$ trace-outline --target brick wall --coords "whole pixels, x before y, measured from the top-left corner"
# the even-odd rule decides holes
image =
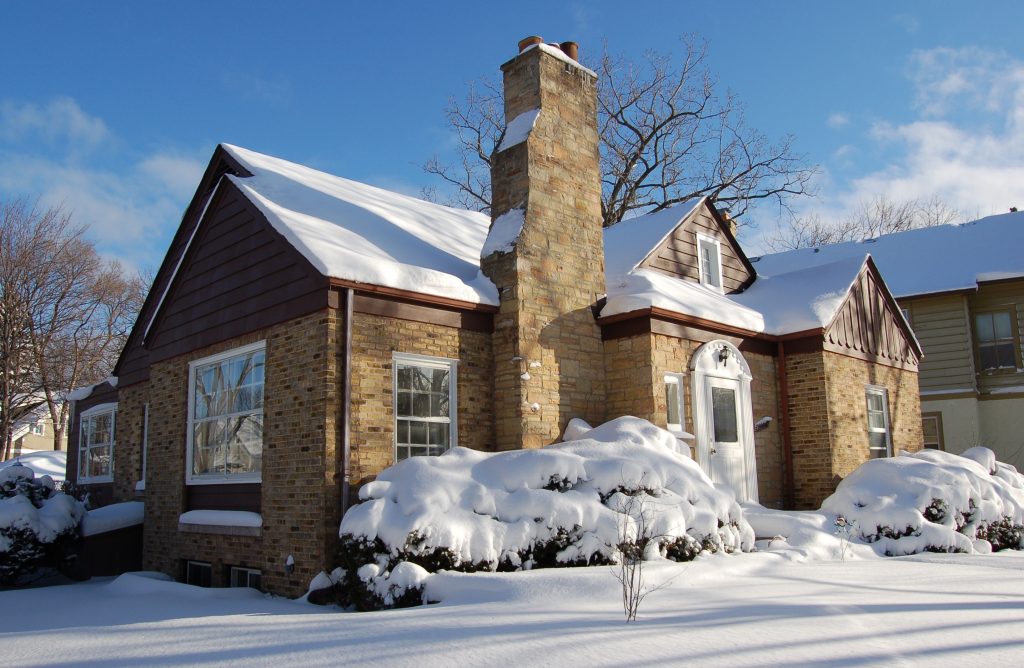
[[[144,551],[144,568],[159,570],[180,578],[182,559],[193,559],[213,563],[213,585],[225,585],[228,565],[261,569],[265,590],[292,597],[302,594],[312,577],[333,562],[339,518],[338,488],[339,480],[336,452],[340,370],[337,357],[340,326],[334,311],[323,311],[152,365],[149,384],[150,420]],[[261,340],[266,340],[266,363],[262,505],[263,528],[260,536],[181,532],[178,528],[178,517],[185,509],[184,495],[189,361]],[[290,577],[284,573],[284,562],[289,553],[295,557],[295,571]]]
[[[837,482],[869,458],[867,431],[867,413],[865,391],[867,384],[887,388],[891,426],[892,447],[894,455],[901,450],[916,451],[921,449],[923,440],[920,413],[920,402],[917,373],[825,352],[824,362],[828,380],[829,422],[833,435],[832,466]]]
[[[136,483],[142,478],[142,447],[145,404],[148,400],[148,383],[139,383],[128,387],[119,388],[114,470],[115,469],[113,502],[120,502],[133,500],[143,495],[135,491]]]
[[[787,377],[790,395],[789,404],[795,480],[794,501],[797,509],[815,509],[832,492],[841,480],[869,458],[865,388],[869,385],[885,387],[888,391],[893,453],[901,450],[916,451],[922,447],[919,397],[916,373],[828,352],[787,355]]]
[[[663,428],[667,425],[667,410],[664,380],[665,373],[684,373],[686,378],[682,388],[684,396],[685,429],[693,434],[693,380],[689,365],[693,355],[703,342],[680,339],[660,334],[643,334],[605,341],[607,390],[606,419],[628,414],[646,419]],[[767,416],[773,419],[767,428],[754,434],[759,498],[763,505],[780,507],[783,499],[783,462],[776,365],[774,357],[747,352],[743,355],[752,372],[751,393],[753,417],[755,421]]]
[[[493,413],[493,364],[491,334],[468,331],[440,325],[408,321],[356,312],[352,341],[352,484],[356,486],[371,479],[394,461],[393,354],[397,352],[457,359],[458,445],[480,450],[494,450]]]

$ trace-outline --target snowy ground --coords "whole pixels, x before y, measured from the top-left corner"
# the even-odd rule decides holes
[[[430,591],[446,600],[442,604],[406,610],[345,614],[243,590],[208,590],[131,575],[68,586],[1,592],[0,663],[7,665],[348,665],[416,666],[577,665],[583,666],[828,664],[833,665],[1018,665],[1024,657],[1024,554],[1017,552],[992,555],[924,555],[891,559],[851,557],[844,561],[808,561],[806,553],[786,548],[780,551],[705,558],[688,564],[658,563],[647,568],[652,582],[672,582],[648,597],[635,624],[623,623],[618,585],[608,568],[557,569],[508,574],[439,574],[430,579]]]

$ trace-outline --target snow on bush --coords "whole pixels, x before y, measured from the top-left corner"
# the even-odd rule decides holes
[[[896,556],[928,551],[969,553],[1024,548],[1024,477],[1011,466],[997,462],[991,450],[979,446],[959,455],[933,450],[868,461],[842,481],[834,494],[824,501],[822,510],[854,523],[853,537],[871,544],[879,554]]]
[[[84,504],[68,495],[56,490],[53,480],[48,476],[35,477],[33,470],[20,464],[0,469],[0,586],[8,586],[15,583],[20,577],[46,565],[55,565],[71,541],[76,538],[79,525],[85,511]]]
[[[731,492],[717,489],[694,461],[676,451],[677,443],[672,434],[638,418],[623,417],[589,430],[579,430],[583,437],[541,449],[488,453],[457,447],[438,457],[415,457],[392,466],[360,490],[361,503],[351,508],[341,522],[342,566],[348,575],[344,585],[354,591],[356,607],[377,607],[409,602],[409,591],[416,592],[423,574],[443,569],[507,571],[545,567],[612,564],[620,552],[620,534],[637,541],[635,526],[646,524],[661,556],[684,562],[703,552],[749,550],[755,538]],[[628,512],[648,514],[644,524]]]

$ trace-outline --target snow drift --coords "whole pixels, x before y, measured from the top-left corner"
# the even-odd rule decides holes
[[[655,546],[662,556],[684,562],[703,552],[750,550],[755,538],[731,492],[716,488],[695,462],[678,452],[675,436],[641,419],[626,416],[585,432],[581,438],[541,449],[488,453],[456,447],[439,457],[414,457],[389,468],[360,490],[361,503],[348,511],[340,525],[344,566],[352,585],[377,586],[403,562],[411,562],[431,572],[443,569],[507,571],[545,567],[613,564],[623,543],[639,543],[638,527],[644,527],[651,557]]]
[[[822,510],[853,524],[853,537],[871,544],[880,555],[897,556],[923,552],[983,552],[1024,547],[1024,477],[1011,466],[997,462],[991,450],[978,446],[959,455],[933,450],[868,461],[842,481],[834,494],[823,502]]]

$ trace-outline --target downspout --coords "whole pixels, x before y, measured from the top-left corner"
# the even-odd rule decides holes
[[[786,371],[786,359],[784,342],[780,339],[777,343],[777,361],[780,398],[781,426],[783,445],[784,475],[784,492],[783,497],[785,509],[790,510],[794,508],[794,495],[795,489],[792,446],[789,422],[789,406],[788,387]]]
[[[342,486],[341,512],[342,518],[350,505],[350,496],[351,416],[352,340],[353,318],[353,288],[347,288],[345,294],[344,337],[344,362],[342,402],[343,406],[342,439],[342,469],[343,473]]]

